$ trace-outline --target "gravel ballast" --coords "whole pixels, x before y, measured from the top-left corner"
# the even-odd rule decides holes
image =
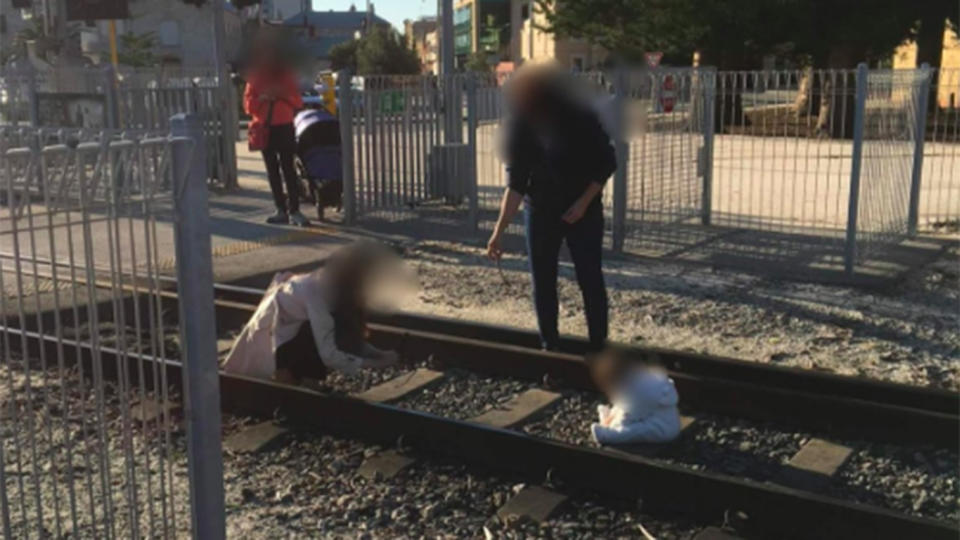
[[[939,260],[904,277],[900,284],[879,290],[789,282],[739,272],[660,262],[608,259],[603,262],[610,299],[610,337],[617,341],[731,357],[765,363],[856,375],[909,384],[960,390],[960,251],[953,246]],[[421,293],[401,307],[407,311],[536,329],[526,257],[521,253],[508,253],[502,263],[504,281],[494,264],[487,260],[482,247],[447,242],[425,241],[410,245],[406,256],[421,278]],[[586,333],[581,297],[570,262],[561,262],[558,285],[560,331],[583,337]]]

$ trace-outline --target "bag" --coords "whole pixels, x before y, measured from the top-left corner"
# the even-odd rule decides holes
[[[271,101],[269,105],[268,114],[264,123],[251,123],[248,129],[248,147],[250,151],[259,151],[266,150],[269,145],[270,132],[272,117],[275,101]]]

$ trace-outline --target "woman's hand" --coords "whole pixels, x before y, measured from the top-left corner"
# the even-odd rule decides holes
[[[490,260],[495,261],[499,261],[504,253],[501,244],[501,237],[500,233],[495,231],[490,238],[487,245],[487,255]]]
[[[584,203],[581,198],[576,201],[562,216],[563,221],[569,224],[573,224],[579,221],[585,213],[589,202]]]
[[[602,184],[595,182],[591,182],[584,192],[562,216],[562,220],[568,224],[573,224],[577,222],[583,217],[593,200],[599,195],[603,188]]]

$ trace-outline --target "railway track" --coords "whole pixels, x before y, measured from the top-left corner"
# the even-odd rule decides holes
[[[713,524],[738,515],[738,534],[748,538],[957,538],[956,524],[818,494],[815,486],[829,480],[853,450],[842,441],[870,441],[956,450],[960,434],[958,394],[672,351],[643,348],[629,349],[630,354],[658,356],[675,380],[692,429],[709,414],[761,422],[781,423],[814,433],[770,482],[678,465],[663,457],[663,447],[596,448],[530,435],[521,428],[562,400],[564,391],[595,391],[580,355],[584,343],[570,338],[564,342],[565,353],[547,353],[530,347],[537,342],[531,332],[409,315],[377,316],[371,326],[372,340],[379,346],[397,348],[412,364],[393,379],[353,394],[290,387],[263,380],[220,374],[223,409],[228,412],[270,418],[279,412],[293,422],[374,443],[451,456],[469,463],[520,473],[532,479],[643,501],[644,510],[678,513]],[[455,371],[527,381],[526,390],[483,413],[466,418],[452,418],[396,405],[430,390]],[[238,330],[251,314],[262,291],[218,285],[217,314],[220,331]],[[142,366],[155,364],[151,358],[106,350],[98,356],[106,377],[124,376],[115,368],[125,360],[127,374],[139,373]],[[59,346],[55,339],[27,332],[28,353]],[[82,345],[76,348],[78,361],[91,365],[97,355]],[[181,381],[180,363],[164,362],[168,380]],[[176,296],[164,297],[175,313]]]

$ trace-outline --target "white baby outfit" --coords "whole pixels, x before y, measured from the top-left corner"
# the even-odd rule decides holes
[[[611,396],[612,406],[598,405],[599,422],[591,425],[592,438],[599,444],[660,443],[671,441],[679,435],[681,427],[680,417],[678,409],[678,395],[673,382],[663,371],[650,369],[635,369],[626,376],[617,390]]]

